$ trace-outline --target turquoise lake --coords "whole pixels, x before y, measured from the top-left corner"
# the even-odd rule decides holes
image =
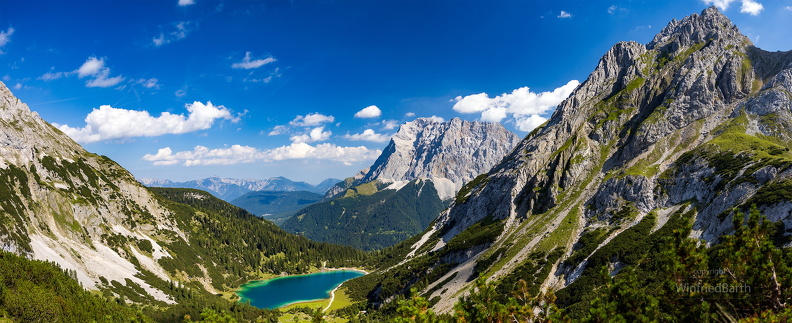
[[[279,277],[267,280],[251,282],[241,286],[237,293],[241,298],[240,302],[246,302],[249,300],[251,305],[260,308],[264,308],[273,309],[293,303],[298,302],[325,299],[330,297],[330,292],[344,282],[350,279],[363,276],[362,272],[347,270],[335,270],[310,274]]]

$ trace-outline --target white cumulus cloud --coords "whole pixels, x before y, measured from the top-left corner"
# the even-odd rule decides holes
[[[325,123],[333,122],[336,119],[332,116],[324,115],[320,113],[312,113],[304,116],[300,115],[296,116],[294,120],[290,121],[290,124],[294,126],[303,126],[307,127],[318,126]]]
[[[148,111],[142,111],[114,108],[108,105],[104,105],[88,114],[85,119],[86,125],[81,128],[75,128],[65,124],[63,125],[53,124],[59,129],[81,144],[113,139],[135,137],[149,137],[167,134],[180,134],[209,129],[217,119],[226,119],[236,123],[239,119],[233,116],[230,110],[222,106],[216,106],[209,102],[205,104],[197,101],[185,106],[189,115],[164,112],[158,117],[151,116]]]
[[[755,0],[741,0],[741,6],[740,13],[747,13],[755,16],[760,14],[764,10],[764,6],[760,3]],[[733,2],[738,0],[702,0],[707,5],[713,5],[717,7],[723,11],[726,11]]]
[[[572,14],[566,11],[563,11],[563,9],[557,17],[560,18],[571,18],[572,16]]]
[[[453,101],[456,101],[452,109],[460,113],[474,113],[483,111],[488,109],[495,102],[485,93],[480,93],[463,97],[458,95]]]
[[[760,3],[757,2],[753,0],[743,0],[740,12],[743,13],[747,13],[751,15],[756,16],[764,9],[764,6]]]
[[[454,99],[455,103],[452,109],[460,113],[481,113],[480,120],[490,122],[500,122],[510,117],[517,123],[518,129],[524,129],[536,122],[540,116],[547,113],[554,108],[570,95],[579,84],[578,80],[571,80],[565,85],[548,92],[534,93],[527,87],[518,88],[509,93],[504,93],[493,98],[485,93],[474,94],[463,97],[459,96]],[[532,123],[525,123],[528,119],[533,120]],[[526,119],[529,115],[534,118]]]
[[[516,118],[515,121],[516,126],[519,130],[528,132],[543,124],[547,119],[537,115],[531,115],[527,117],[521,116]]]
[[[253,59],[251,56],[251,52],[246,52],[245,56],[240,63],[234,63],[230,66],[235,69],[254,69],[262,66],[277,61],[274,57],[270,56],[262,59]]]
[[[344,135],[344,138],[349,140],[356,141],[384,142],[388,141],[390,139],[390,135],[380,134],[376,133],[373,129],[365,129],[362,133],[354,134],[348,134]]]
[[[381,116],[381,110],[375,105],[371,105],[359,111],[354,114],[354,117],[359,118],[373,118]]]
[[[290,141],[297,143],[301,142],[308,143],[323,141],[329,139],[333,132],[328,131],[324,131],[324,126],[319,127],[313,128],[310,132],[305,134],[297,135],[290,137]]]
[[[481,112],[481,120],[487,122],[499,122],[507,117],[507,109],[503,107],[494,107]]]
[[[440,123],[445,122],[445,119],[441,117],[433,115],[432,116],[427,118],[434,122]]]
[[[88,76],[89,80],[85,82],[87,87],[113,87],[125,79],[121,76],[110,77],[110,69],[105,66],[104,58],[99,58],[91,56],[75,71],[77,73],[79,78],[84,78]]]
[[[79,77],[83,77],[100,73],[100,71],[106,68],[104,65],[105,64],[103,59],[99,59],[95,57],[89,57],[79,68],[77,71]]]
[[[229,165],[242,163],[263,162],[270,162],[274,161],[308,159],[340,162],[346,164],[368,160],[374,160],[381,154],[381,150],[371,150],[364,146],[354,147],[344,147],[326,143],[313,146],[303,142],[296,142],[289,145],[263,150],[248,146],[234,145],[228,148],[209,149],[203,146],[197,146],[191,151],[174,152],[168,147],[159,149],[156,154],[147,154],[141,159],[152,162],[156,165],[174,165],[180,163],[185,166],[202,165]]]
[[[178,5],[181,6],[187,6],[195,4],[195,1],[193,0],[178,0]]]
[[[713,5],[719,8],[724,11],[727,10],[731,3],[735,1],[736,0],[703,0],[703,2],[707,5]]]

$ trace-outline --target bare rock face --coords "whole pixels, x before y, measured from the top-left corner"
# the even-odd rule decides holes
[[[483,257],[489,260],[484,268],[476,267],[480,274],[493,281],[509,273],[532,252],[559,248],[565,252],[553,266],[554,271],[543,283],[543,288],[562,288],[575,281],[572,268],[554,267],[566,259],[583,232],[600,227],[612,228],[604,244],[651,213],[658,218],[657,226],[662,226],[674,210],[689,210],[694,214],[692,235],[712,244],[731,229],[731,217],[755,203],[772,220],[792,224],[792,203],[759,199],[761,191],[792,182],[792,52],[767,52],[757,48],[723,15],[714,7],[669,24],[647,45],[630,42],[619,42],[603,56],[592,73],[558,108],[547,124],[528,135],[506,157],[484,176],[466,185],[451,206],[413,247],[410,257],[425,255],[421,250],[441,254],[451,240],[476,224],[483,226],[498,220],[504,231],[485,243],[486,248],[464,259],[455,259],[453,268],[428,286],[450,295],[463,295],[469,284],[472,269]],[[448,312],[454,301],[441,300],[434,309]],[[416,266],[407,259],[403,266]]]
[[[361,181],[365,183],[376,180],[382,183],[404,183],[417,179],[429,179],[434,182],[442,199],[450,199],[462,185],[482,173],[486,172],[513,148],[519,140],[517,136],[497,123],[470,122],[455,118],[447,122],[437,122],[428,118],[420,118],[402,125],[389,144]]]

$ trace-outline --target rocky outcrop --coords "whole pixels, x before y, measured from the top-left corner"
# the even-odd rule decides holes
[[[360,183],[366,183],[376,180],[382,183],[395,183],[394,187],[404,184],[415,179],[429,179],[433,181],[442,200],[453,197],[462,185],[482,173],[486,172],[513,148],[519,140],[517,136],[497,123],[470,122],[455,118],[447,122],[438,122],[429,118],[419,118],[401,126],[381,155],[375,162]]]

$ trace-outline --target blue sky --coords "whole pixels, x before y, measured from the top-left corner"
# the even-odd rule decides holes
[[[556,104],[592,71],[600,57],[617,41],[647,42],[669,22],[717,5],[759,47],[771,51],[792,49],[792,0],[552,1],[389,1],[251,1],[189,0],[147,1],[60,1],[0,0],[0,79],[33,110],[84,145],[87,150],[111,157],[139,177],[185,180],[209,177],[263,178],[275,176],[316,183],[327,177],[344,178],[371,164],[400,124],[419,117],[454,118],[499,122],[522,137],[552,114]]]

